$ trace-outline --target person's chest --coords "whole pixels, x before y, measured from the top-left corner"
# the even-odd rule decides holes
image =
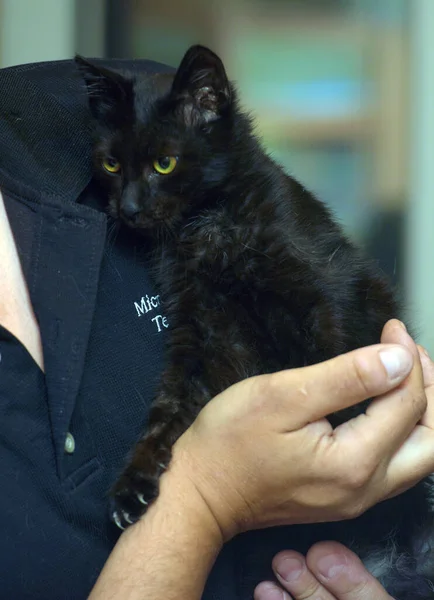
[[[7,204],[36,315],[40,324],[46,362],[46,374],[42,372],[18,338],[0,329],[0,484],[2,491],[0,506],[2,537],[0,552],[6,558],[0,571],[3,590],[19,598],[85,598],[120,532],[109,520],[108,492],[128,452],[142,431],[164,361],[164,314],[148,271],[148,251],[140,239],[132,241],[128,231],[113,232],[102,227],[105,217],[76,206],[37,205],[8,197]],[[26,562],[25,570],[13,568]]]
[[[100,462],[108,468],[115,466],[119,470],[134,442],[143,431],[163,368],[168,325],[158,291],[151,277],[149,247],[140,237],[136,237],[128,230],[111,223],[101,264],[96,302],[85,359],[85,365],[72,419],[72,426],[80,417],[89,424],[96,454]]]

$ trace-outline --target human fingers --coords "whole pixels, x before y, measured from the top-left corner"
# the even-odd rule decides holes
[[[269,582],[262,582],[255,590],[254,600],[391,600],[391,597],[376,579],[370,574],[356,555],[347,548],[335,542],[321,542],[311,548],[306,558],[294,551],[284,551],[275,556],[273,563],[273,569],[280,585]]]
[[[422,423],[429,426],[434,429],[434,363],[431,359],[428,352],[424,347],[417,345],[418,356],[422,368],[425,390],[427,397],[427,409],[422,419]],[[406,326],[399,321],[391,320],[384,327],[381,339],[381,343],[399,343],[405,345],[409,342],[402,338],[402,328]]]
[[[417,425],[405,442],[391,459],[388,465],[385,478],[387,483],[385,487],[384,499],[398,495],[412,487],[417,483],[434,472],[434,433],[432,429],[422,425]]]
[[[422,366],[425,389],[425,393],[427,398],[427,408],[421,420],[421,424],[426,426],[434,430],[434,364],[426,350],[420,346],[418,346],[419,355]]]
[[[254,594],[254,600],[294,600],[291,596],[282,590],[278,585],[273,582],[268,581],[264,581],[259,584],[255,589]]]
[[[292,600],[337,600],[335,596],[328,592],[307,567],[305,557],[298,553],[293,551],[283,551],[276,556],[273,561],[273,568],[280,585],[272,582],[263,582],[256,587],[254,597],[255,600],[286,600],[290,598]]]
[[[381,343],[399,344],[407,348],[412,353],[414,360],[413,368],[410,374],[408,383],[418,385],[423,382],[423,369],[421,359],[421,354],[418,347],[413,339],[409,334],[405,326],[402,322],[392,318],[385,326],[382,333],[381,339]]]
[[[418,348],[403,326],[399,321],[393,320],[386,325],[383,332],[382,340],[391,343],[398,343],[403,347],[407,348],[413,358],[413,367],[407,378],[392,390],[375,398],[367,409],[365,414],[344,424],[335,431],[341,442],[349,433],[351,448],[356,449],[353,440],[359,438],[363,439],[369,456],[371,454],[375,457],[381,457],[388,462],[410,435],[425,413],[427,406],[427,400],[422,365]]]
[[[419,423],[412,431],[390,461],[387,472],[389,487],[388,498],[408,489],[434,471],[434,364],[431,360],[427,351],[420,346],[416,346],[419,360],[415,362],[417,367],[419,363],[422,369],[423,383],[427,404],[426,409]],[[392,320],[387,323],[383,331],[382,342],[395,342],[409,346],[414,356],[415,352],[413,341],[408,339],[405,332],[405,327],[399,322]],[[391,410],[388,417],[390,427],[392,427],[391,420],[394,416]],[[418,381],[415,388],[420,387]]]
[[[405,325],[399,321],[395,320],[391,320],[385,325],[382,336],[381,341],[385,343],[399,343],[409,348],[415,358],[416,358],[414,368],[412,372],[413,381],[423,377],[423,382],[427,403],[426,410],[420,422],[434,429],[434,364],[429,355],[426,349],[419,345],[416,345],[406,331]]]
[[[356,555],[344,546],[336,542],[320,542],[312,547],[307,554],[306,563],[312,574],[325,589],[337,600],[393,600],[377,579],[370,574]]]
[[[382,344],[359,349],[318,364],[300,369],[282,371],[271,375],[257,378],[262,384],[261,393],[267,398],[280,398],[279,405],[282,413],[287,415],[293,429],[325,417],[333,413],[357,404],[371,397],[382,395],[398,386],[410,374],[416,357],[407,348],[397,344]],[[286,425],[285,419],[281,419],[282,427]],[[290,398],[284,391],[291,390]],[[288,411],[288,399],[291,404]]]

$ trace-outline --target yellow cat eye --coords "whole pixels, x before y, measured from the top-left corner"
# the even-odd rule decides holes
[[[175,168],[177,164],[178,160],[175,156],[166,156],[158,159],[153,162],[153,167],[156,172],[160,174],[165,175],[170,174]]]
[[[103,168],[108,172],[111,174],[116,174],[121,170],[121,166],[120,164],[115,158],[111,157],[107,157],[107,158],[103,160]]]

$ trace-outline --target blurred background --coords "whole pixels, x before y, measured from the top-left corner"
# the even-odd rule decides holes
[[[92,57],[148,58],[176,66],[190,43],[207,44],[223,58],[230,78],[237,82],[243,105],[254,113],[266,147],[288,170],[330,205],[351,236],[365,247],[402,291],[421,342],[434,352],[434,281],[431,266],[434,262],[434,0],[155,0],[0,0],[0,67],[23,63],[68,58],[76,52]]]

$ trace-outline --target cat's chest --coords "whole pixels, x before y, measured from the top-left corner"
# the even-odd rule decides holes
[[[204,271],[217,275],[238,264],[249,251],[252,228],[251,224],[237,222],[223,210],[216,210],[203,213],[185,227],[180,235],[179,244],[186,269],[193,272]]]

